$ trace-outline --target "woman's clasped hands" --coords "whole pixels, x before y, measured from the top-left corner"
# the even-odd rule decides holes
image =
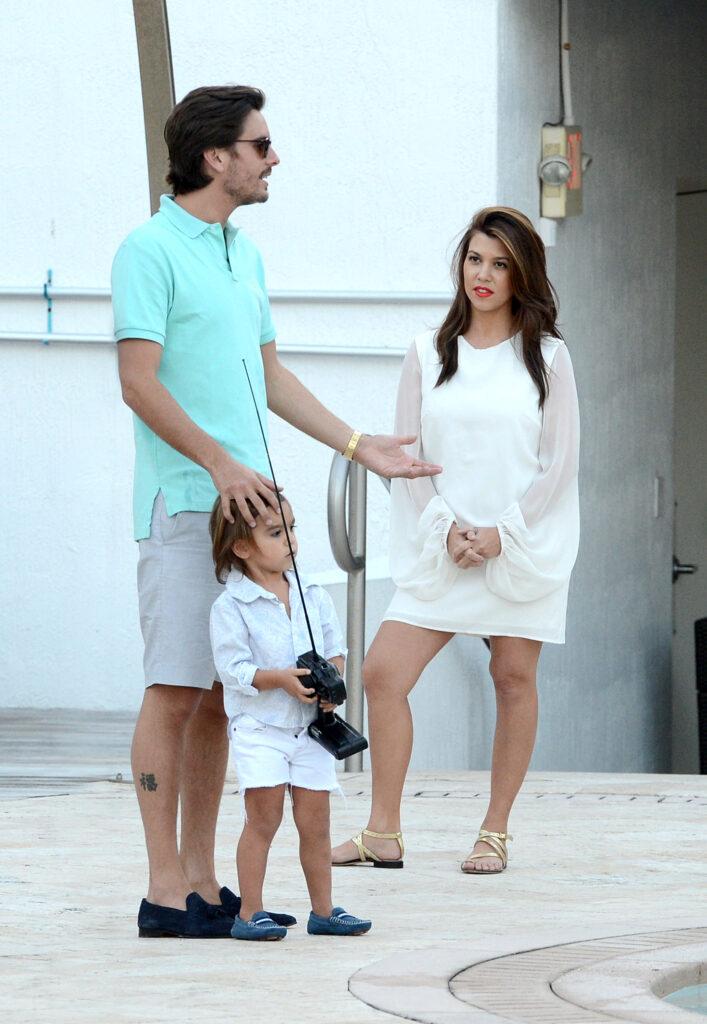
[[[481,566],[487,559],[498,556],[501,552],[501,544],[499,532],[496,527],[460,527],[453,522],[447,537],[447,549],[450,556],[458,567],[464,569]]]

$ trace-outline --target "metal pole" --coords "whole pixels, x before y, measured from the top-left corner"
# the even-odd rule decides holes
[[[366,502],[367,474],[364,467],[356,463],[351,463],[348,481],[348,532],[351,551],[360,566],[349,572],[347,587],[347,639],[348,651],[346,676],[347,680],[347,692],[346,713],[347,719],[358,731],[363,732],[364,702],[362,679],[362,666],[365,650],[365,563],[366,541]],[[347,759],[345,766],[346,772],[361,772],[363,767],[363,754],[359,753]]]
[[[133,0],[133,8],[137,42],[143,104],[151,212],[156,212],[159,207],[160,196],[165,190],[165,177],[167,169],[167,152],[163,134],[165,122],[175,104],[175,95],[166,0]]]

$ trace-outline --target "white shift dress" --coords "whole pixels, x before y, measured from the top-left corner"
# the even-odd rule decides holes
[[[542,342],[543,357],[549,369],[549,393],[542,411],[538,407],[538,391],[522,360],[519,335],[486,349],[476,349],[460,336],[457,373],[440,387],[435,387],[440,365],[431,330],[418,336],[405,357],[399,386],[395,433],[418,436],[417,442],[406,449],[416,456],[443,466],[443,473],[433,478],[391,480],[391,573],[397,589],[384,618],[450,632],[486,636],[514,636],[563,644],[569,579],[577,554],[579,537],[578,474],[579,422],[576,391],[570,356],[562,340],[547,337]],[[459,569],[447,553],[446,537],[453,521],[461,527],[497,526],[501,538],[502,552],[479,567]]]

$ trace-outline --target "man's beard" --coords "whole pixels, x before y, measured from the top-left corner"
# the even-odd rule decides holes
[[[266,202],[269,197],[269,191],[266,189],[261,193],[256,194],[245,192],[233,182],[227,181],[224,185],[224,190],[229,197],[235,202],[236,206],[251,205]]]

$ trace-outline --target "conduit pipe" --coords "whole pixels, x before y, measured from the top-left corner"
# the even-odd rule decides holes
[[[568,0],[561,0],[561,80],[563,115],[562,124],[573,127],[574,121],[571,88],[570,63],[570,55],[571,45],[569,38]]]
[[[403,358],[407,350],[401,348],[387,347],[345,346],[287,343],[278,345],[279,354],[327,356],[380,357]],[[48,345],[52,343],[65,343],[115,344],[114,337],[108,334],[68,333],[48,332],[0,331],[0,342],[33,342]]]
[[[28,286],[6,285],[0,286],[0,298],[13,299],[43,299],[47,304],[48,320],[46,332],[30,331],[0,331],[0,341],[15,341],[77,343],[110,344],[114,342],[113,336],[108,334],[73,332],[57,333],[52,328],[52,301],[59,298],[86,299],[110,299],[110,289],[75,286],[53,286],[50,272],[44,286]],[[451,296],[441,292],[346,291],[274,290],[268,294],[273,304],[282,304],[405,305],[434,305],[451,303]],[[293,354],[399,357],[406,353],[402,349],[383,347],[294,344],[280,344],[280,351]]]
[[[451,303],[452,295],[441,292],[352,291],[274,290],[268,293],[270,301],[276,303],[351,304],[410,304],[414,305]],[[97,299],[102,298],[110,299],[110,289],[104,288],[74,287],[42,286],[13,286],[0,286],[0,297],[11,298],[41,298],[54,297]]]

